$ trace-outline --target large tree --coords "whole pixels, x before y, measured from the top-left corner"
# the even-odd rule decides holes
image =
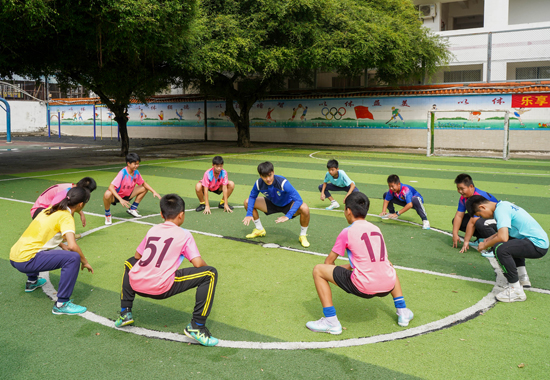
[[[98,95],[114,114],[120,130],[121,140],[121,154],[126,155],[129,149],[129,140],[127,128],[127,110],[132,98],[146,104],[148,98],[173,83],[177,75],[175,58],[179,65],[189,63],[198,0],[0,0],[0,77],[18,74],[37,78],[44,75],[55,76],[61,85],[67,87],[81,85]]]
[[[236,127],[239,146],[250,146],[249,111],[256,101],[267,94],[283,87],[287,78],[298,78],[306,82],[311,81],[314,70],[322,68],[350,76],[358,75],[366,68],[376,68],[379,80],[391,83],[432,74],[438,67],[447,63],[449,56],[445,43],[422,26],[411,0],[203,0],[201,8],[202,36],[196,47],[197,57],[194,74],[188,78],[182,71],[181,78],[199,88],[204,95],[225,99],[226,112]]]

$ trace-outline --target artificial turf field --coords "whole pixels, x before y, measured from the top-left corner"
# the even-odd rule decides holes
[[[44,189],[58,182],[74,182],[91,175],[99,184],[86,208],[88,224],[84,229],[76,217],[77,233],[89,233],[78,241],[96,273],[81,272],[73,296],[75,303],[83,305],[97,318],[117,319],[122,262],[133,254],[150,225],[161,222],[157,201],[149,193],[139,207],[143,219],[133,220],[120,205],[112,208],[115,224],[105,229],[101,196],[124,163],[108,166],[0,177],[3,255],[0,261],[1,378],[57,377],[61,372],[82,378],[155,378],[166,375],[181,378],[484,378],[546,378],[550,365],[546,349],[550,333],[550,263],[547,258],[527,261],[527,269],[535,291],[527,292],[527,302],[493,305],[464,318],[461,312],[473,308],[493,290],[496,275],[491,262],[472,249],[463,255],[451,247],[452,237],[436,230],[450,231],[459,196],[452,181],[462,171],[472,175],[477,187],[527,209],[547,232],[550,226],[549,183],[550,167],[547,161],[427,157],[417,155],[288,149],[224,155],[225,168],[236,185],[229,204],[242,205],[257,177],[256,164],[268,160],[275,164],[275,173],[287,177],[311,209],[310,249],[303,249],[298,242],[299,220],[275,224],[275,216],[260,216],[268,234],[259,243],[274,243],[293,249],[270,249],[241,240],[254,227],[241,224],[246,212],[238,207],[230,215],[215,207],[220,197],[210,193],[212,216],[192,211],[198,204],[193,186],[210,166],[211,155],[177,160],[144,160],[139,170],[147,182],[160,194],[175,192],[185,198],[187,213],[183,227],[192,230],[204,260],[218,269],[220,277],[213,308],[207,324],[211,332],[227,346],[210,348],[131,334],[76,316],[52,316],[52,301],[41,291],[24,294],[25,277],[9,265],[9,250],[30,222],[30,205]],[[311,333],[304,324],[321,317],[322,311],[311,276],[312,267],[325,258],[300,251],[327,254],[346,221],[341,211],[324,211],[329,201],[321,202],[317,187],[323,180],[329,158],[334,158],[372,202],[368,220],[382,229],[391,262],[397,266],[407,305],[416,313],[408,328],[398,327],[391,297],[363,300],[333,287],[333,301],[345,331],[339,336]],[[180,333],[191,318],[194,296],[194,290],[163,301],[137,298],[132,309],[137,327],[165,333]],[[411,184],[423,195],[432,230],[422,230],[419,225],[378,219],[388,174],[398,174],[403,183]],[[402,216],[403,221],[421,222],[413,209]],[[304,346],[340,347],[317,349],[286,349],[302,341]],[[56,288],[60,271],[51,272],[50,281]],[[281,350],[257,349],[261,344]],[[332,194],[342,204],[343,193]],[[372,344],[368,339],[388,340]]]

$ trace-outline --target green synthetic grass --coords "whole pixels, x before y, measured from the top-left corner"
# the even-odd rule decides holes
[[[305,351],[269,351],[242,349],[207,348],[135,336],[101,326],[78,317],[51,315],[51,301],[39,290],[29,294],[23,292],[25,276],[13,269],[7,260],[10,248],[30,222],[29,204],[0,200],[3,253],[0,263],[0,317],[3,321],[0,331],[2,378],[57,377],[60,372],[84,378],[111,378],[123,376],[150,378],[162,375],[184,378],[383,378],[465,378],[545,378],[549,366],[546,347],[550,332],[546,322],[549,311],[548,295],[528,292],[526,303],[498,304],[480,317],[451,328],[408,339],[356,347]],[[334,303],[345,330],[341,336],[309,333],[304,324],[323,315],[311,276],[312,267],[324,258],[280,249],[266,249],[258,245],[194,234],[204,260],[218,269],[220,276],[214,306],[207,326],[220,339],[270,342],[339,340],[402,331],[398,326],[391,298],[363,300],[333,287]],[[329,203],[320,201],[317,186],[323,181],[327,160],[333,157],[371,200],[371,215],[380,213],[387,175],[395,173],[422,193],[432,227],[449,231],[459,198],[452,180],[463,171],[472,174],[477,187],[514,202],[532,213],[547,232],[550,226],[549,189],[550,166],[547,161],[474,159],[336,151],[322,151],[308,157],[314,151],[286,149],[250,155],[224,155],[229,178],[237,184],[229,203],[240,206],[257,178],[256,165],[268,159],[275,164],[275,172],[288,178],[311,208],[325,208]],[[114,320],[118,315],[120,282],[124,260],[133,255],[149,226],[125,223],[95,232],[79,241],[96,274],[81,273],[72,297],[94,313]],[[489,280],[496,278],[491,267],[474,249],[462,254],[451,246],[451,237],[415,226],[368,216],[368,220],[381,228],[388,248],[388,256],[395,265]],[[448,316],[476,303],[491,290],[492,286],[398,269],[407,304],[416,312],[411,328]],[[99,185],[85,211],[103,214],[102,194],[124,163],[86,172],[72,170],[25,174],[27,178],[0,182],[0,196],[33,202],[42,190],[55,183],[74,182],[90,174]],[[160,194],[175,192],[185,198],[187,210],[198,206],[193,186],[210,166],[210,156],[189,159],[144,161],[139,171]],[[193,291],[160,301],[137,297],[134,306],[136,325],[156,330],[181,332],[191,316],[194,299]],[[231,215],[216,209],[220,196],[210,193],[213,215],[187,211],[184,228],[242,239],[254,227],[241,225],[246,211],[237,207]],[[329,253],[339,231],[347,225],[342,213],[313,209],[309,232],[310,252]],[[298,241],[299,220],[275,224],[275,216],[260,216],[268,234],[259,241],[302,249]],[[550,263],[547,258],[526,261],[533,286],[550,290]],[[141,215],[158,214],[158,201],[148,194],[139,207]],[[77,233],[103,225],[103,218],[89,215],[84,229],[76,217]],[[111,209],[115,217],[130,218],[119,204]],[[403,218],[417,223],[421,220],[411,209]],[[59,271],[51,272],[52,283],[57,286]],[[161,217],[153,216],[144,221],[158,223]],[[344,193],[332,193],[341,204]],[[3,180],[17,176],[0,176]]]

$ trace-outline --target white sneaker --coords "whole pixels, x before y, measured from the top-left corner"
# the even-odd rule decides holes
[[[110,214],[109,216],[105,216],[105,225],[112,225],[112,217]]]
[[[398,325],[403,327],[407,327],[408,326],[410,321],[414,318],[414,316],[413,312],[409,309],[407,307],[404,314],[397,314],[398,316]]]
[[[338,324],[333,326],[327,321],[325,317],[323,317],[316,321],[311,321],[306,323],[307,328],[314,332],[324,332],[329,333],[334,335],[338,335],[342,333],[342,326],[338,321]]]
[[[422,229],[423,228],[425,230],[429,230],[430,228],[430,224],[428,220],[424,220],[423,223]]]
[[[339,203],[335,201],[336,202],[331,202],[331,205],[327,207],[326,206],[326,210],[331,210],[336,209],[340,207]]]
[[[138,218],[142,216],[136,211],[138,210],[134,209],[129,209],[127,210],[126,211],[126,212],[134,217]]]
[[[496,295],[496,299],[499,301],[504,302],[509,302],[507,303],[513,302],[524,301],[526,300],[526,296],[523,290],[524,289],[518,289],[507,286],[502,292]]]
[[[525,288],[529,288],[531,287],[531,283],[529,278],[527,274],[525,275],[523,275],[519,276],[519,281],[521,286]]]

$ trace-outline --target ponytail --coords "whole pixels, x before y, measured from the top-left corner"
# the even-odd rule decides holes
[[[76,205],[82,202],[87,203],[90,198],[90,191],[86,188],[76,187],[69,190],[65,198],[61,201],[45,211],[46,215],[50,215],[60,210],[63,210]]]

